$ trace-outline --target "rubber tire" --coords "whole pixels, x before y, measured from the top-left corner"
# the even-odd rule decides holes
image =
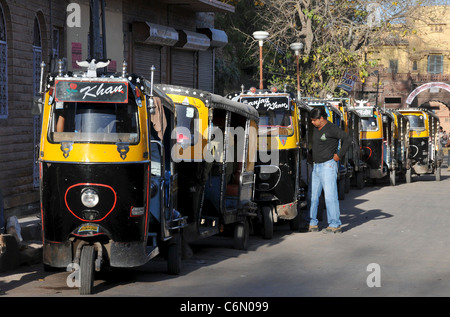
[[[247,250],[248,248],[249,234],[249,224],[247,219],[245,219],[245,220],[241,222],[237,222],[234,227],[234,238],[233,240],[234,248],[240,250]]]
[[[92,294],[94,282],[94,268],[95,254],[95,250],[93,245],[85,245],[82,249],[81,253],[80,262],[80,287],[79,291],[80,295],[88,295]]]
[[[395,170],[391,170],[389,174],[390,185],[393,186],[397,185],[396,184],[396,175]]]
[[[174,241],[168,245],[167,252],[167,264],[168,274],[175,275],[179,275],[181,270],[181,256],[182,258],[181,251],[181,239],[179,234],[177,234],[173,237]]]
[[[289,225],[291,230],[294,231],[299,231],[300,227],[301,219],[301,214],[299,206],[297,209],[297,214],[293,219],[289,220]]]
[[[347,193],[349,193],[351,185],[351,178],[349,176],[345,176],[345,188],[344,192]]]
[[[406,183],[411,183],[412,181],[412,175],[411,177],[412,171],[410,167],[408,170],[407,168],[405,175]]]
[[[439,166],[440,167],[436,167],[435,172],[435,179],[436,181],[440,181],[441,179],[441,167]]]
[[[357,172],[355,172],[356,184],[357,189],[361,189],[364,188],[364,176],[363,172],[359,171]]]
[[[262,237],[265,239],[272,239],[273,237],[274,226],[273,219],[272,209],[270,205],[265,205],[261,207],[262,221]]]
[[[344,200],[345,198],[345,178],[342,178],[337,181],[338,193],[338,199],[340,200]]]

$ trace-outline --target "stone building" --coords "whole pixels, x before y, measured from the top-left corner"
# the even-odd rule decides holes
[[[384,39],[384,45],[372,49],[367,55],[367,59],[376,60],[378,65],[371,73],[370,77],[363,83],[359,83],[356,89],[357,98],[368,99],[387,108],[399,108],[425,106],[432,106],[435,112],[440,118],[441,124],[447,132],[450,132],[450,20],[450,6],[446,5],[439,6],[423,6],[415,19],[409,21],[413,26],[407,35],[400,33],[395,36],[391,35]]]
[[[129,73],[138,73],[146,77],[150,77],[150,67],[155,66],[155,82],[180,85],[212,91],[214,86],[214,65],[215,49],[228,43],[226,33],[214,28],[214,14],[218,12],[234,12],[234,7],[215,0],[65,0],[0,0],[0,190],[3,196],[6,215],[22,215],[39,210],[39,172],[35,163],[40,133],[40,116],[32,114],[32,99],[39,94],[41,61],[46,62],[45,72],[56,71],[58,59],[63,61],[67,71],[77,70],[76,60],[84,60],[94,57],[112,59],[107,71],[121,71],[123,62],[127,63]],[[97,18],[91,19],[91,12],[98,14]],[[97,31],[99,36],[91,37]],[[98,50],[98,41],[102,49]]]

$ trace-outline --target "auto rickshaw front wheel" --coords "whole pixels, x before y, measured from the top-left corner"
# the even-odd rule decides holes
[[[395,186],[396,184],[396,174],[395,170],[390,170],[389,173],[389,178],[390,184],[391,186]]]
[[[274,227],[273,217],[272,208],[270,205],[265,205],[261,207],[262,223],[262,237],[265,239],[272,239],[273,235]]]
[[[338,199],[340,200],[344,200],[345,198],[345,177],[341,177],[341,178],[337,180],[338,194]]]
[[[80,262],[80,287],[79,291],[80,295],[88,295],[92,294],[93,287],[94,283],[94,269],[95,253],[95,249],[93,245],[85,245],[82,249],[81,253]]]
[[[412,179],[412,172],[411,168],[408,168],[406,171],[405,175],[406,183],[411,183]]]
[[[440,181],[441,179],[441,167],[439,166],[438,165],[435,169],[435,179],[436,181]]]
[[[361,189],[364,188],[365,183],[364,182],[364,175],[363,171],[357,171],[356,173],[355,171],[356,185],[357,189]]]

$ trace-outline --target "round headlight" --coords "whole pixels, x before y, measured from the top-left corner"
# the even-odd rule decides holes
[[[84,190],[83,189],[81,196],[81,200],[84,206],[91,208],[95,207],[98,203],[99,201],[99,197],[97,193],[94,189],[89,188]]]

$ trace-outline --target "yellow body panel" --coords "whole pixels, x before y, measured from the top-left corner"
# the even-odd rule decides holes
[[[147,114],[145,98],[141,99],[142,105],[138,110],[139,118],[139,128],[140,136],[139,143],[135,145],[128,145],[128,152],[123,160],[120,154],[117,145],[113,144],[77,143],[74,142],[71,144],[72,148],[65,158],[61,143],[51,143],[48,139],[48,132],[51,116],[51,110],[52,106],[48,104],[49,100],[49,93],[45,93],[45,101],[43,111],[43,119],[40,146],[39,160],[45,161],[75,163],[121,163],[141,161],[149,161],[148,137]]]

